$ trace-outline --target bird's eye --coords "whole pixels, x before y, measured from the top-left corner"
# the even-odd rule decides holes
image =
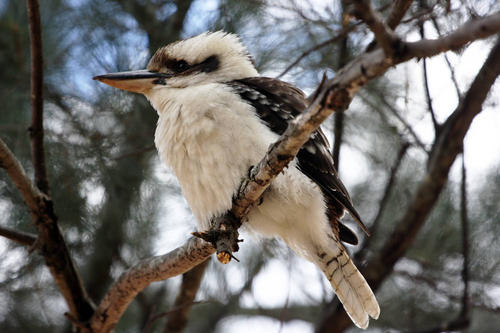
[[[178,60],[174,65],[174,71],[179,73],[184,71],[188,69],[189,69],[189,65],[186,61],[182,60]]]

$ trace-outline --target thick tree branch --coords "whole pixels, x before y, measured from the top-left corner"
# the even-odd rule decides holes
[[[35,175],[35,185],[45,194],[49,194],[49,187],[45,163],[45,157],[43,141],[44,132],[43,125],[43,59],[42,44],[41,29],[39,5],[37,0],[27,0],[27,5],[29,21],[31,60],[31,120],[30,133],[32,148],[32,156]]]
[[[31,183],[24,170],[18,161],[2,140],[0,140],[0,166],[5,169],[7,173],[18,189],[23,199],[30,210],[32,219],[38,231],[38,237],[36,241],[38,245],[39,250],[51,272],[57,285],[68,305],[72,317],[77,318],[82,321],[88,320],[93,312],[93,307],[82,284],[79,274],[71,258],[60,230],[57,224],[57,218],[54,212],[51,199],[41,192]],[[29,240],[28,238],[20,237],[25,240]]]
[[[34,0],[28,0],[27,4],[30,27],[32,71],[31,75],[32,99],[32,124],[30,128],[35,176],[36,188],[31,182],[20,164],[4,142],[0,140],[0,164],[6,171],[16,186],[31,212],[32,219],[37,229],[38,237],[35,242],[40,253],[43,257],[56,283],[68,306],[71,317],[83,322],[89,319],[93,312],[93,305],[89,300],[75,265],[72,260],[58,225],[52,202],[48,195],[49,189],[46,172],[43,145],[43,100],[42,96],[43,70],[40,17],[38,1]]]
[[[405,44],[393,58],[387,58],[382,50],[376,50],[359,56],[343,68],[336,77],[326,82],[308,108],[298,117],[291,121],[287,129],[275,144],[271,145],[266,155],[250,172],[250,177],[243,182],[233,203],[231,211],[221,218],[222,234],[221,238],[231,243],[233,248],[237,245],[237,229],[249,211],[260,198],[275,177],[287,166],[310,136],[333,111],[342,111],[347,108],[357,90],[370,80],[383,74],[392,66],[416,57],[433,56],[448,49],[440,44],[441,39],[448,47],[458,47],[479,38],[484,38],[500,31],[500,14],[495,14],[465,24],[455,32],[437,40],[426,40]],[[99,306],[91,321],[92,332],[110,332],[134,296],[150,283],[183,273],[203,261],[215,251],[214,246],[199,239],[190,238],[186,244],[165,255],[145,260],[124,274],[108,292]]]
[[[500,39],[498,39],[486,61],[471,85],[463,100],[443,125],[429,158],[427,171],[420,183],[405,213],[386,243],[368,265],[360,270],[372,288],[377,289],[385,278],[390,274],[395,264],[404,254],[413,242],[418,232],[424,223],[435,204],[447,180],[449,171],[457,155],[461,152],[463,140],[475,116],[481,111],[483,103],[491,87],[500,73],[500,64],[497,60],[500,56]],[[318,332],[327,332],[341,332],[352,324],[343,311],[335,311],[321,323]],[[459,37],[463,32],[463,26],[456,33]],[[453,41],[447,45],[454,45]],[[500,24],[500,20],[496,23]]]
[[[106,294],[94,314],[89,324],[91,332],[108,332],[112,330],[129,304],[138,293],[153,282],[167,279],[184,273],[206,260],[215,250],[211,244],[192,236],[184,245],[164,255],[154,257],[144,260],[124,273]]]

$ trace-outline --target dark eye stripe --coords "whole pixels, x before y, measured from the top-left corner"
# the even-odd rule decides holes
[[[164,60],[163,65],[165,67],[175,72],[176,73],[180,73],[185,71],[191,68],[191,66],[184,60],[180,60],[169,58],[168,58]]]

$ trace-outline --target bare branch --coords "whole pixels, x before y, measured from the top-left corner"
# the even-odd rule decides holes
[[[436,118],[432,103],[432,98],[430,94],[429,84],[428,83],[427,66],[427,62],[425,58],[424,58],[422,62],[422,67],[424,83],[424,88],[429,114],[430,112],[432,122],[433,124],[436,135],[438,133],[440,126]]]
[[[415,194],[404,215],[399,221],[394,232],[389,236],[387,242],[367,266],[360,270],[374,291],[391,272],[394,265],[404,254],[413,242],[418,232],[423,225],[437,200],[447,180],[449,171],[457,155],[461,152],[463,140],[475,116],[481,111],[483,103],[491,87],[500,73],[500,64],[497,60],[500,56],[500,38],[496,43],[461,103],[443,125],[429,158],[427,171],[420,183]],[[318,331],[322,332],[329,328],[333,328],[330,332],[341,332],[351,324],[346,314],[340,311],[336,311],[323,321]],[[463,27],[457,31],[457,36],[461,36]]]
[[[164,333],[181,333],[184,329],[187,323],[187,316],[195,298],[197,292],[201,284],[202,278],[208,264],[209,260],[206,261],[195,267],[189,271],[183,274],[182,284],[179,289],[179,293],[176,298],[173,305],[174,310],[169,314]]]
[[[183,245],[164,255],[150,258],[142,261],[124,273],[106,294],[94,314],[89,324],[91,332],[108,332],[112,330],[129,304],[137,294],[152,282],[164,280],[177,275],[185,273],[193,267],[205,261],[215,250],[212,245],[198,238],[192,237]]]
[[[38,210],[38,203],[43,194],[32,184],[18,160],[4,142],[4,141],[0,139],[0,166],[5,169],[10,178],[18,189],[24,201],[32,213],[35,214]]]
[[[89,299],[81,281],[80,276],[71,258],[68,250],[57,223],[57,217],[54,212],[51,199],[37,189],[31,182],[27,176],[23,168],[15,157],[2,140],[0,140],[0,166],[6,170],[9,176],[16,186],[27,205],[30,210],[32,219],[38,231],[38,238],[36,242],[40,244],[39,249],[54,279],[67,303],[72,316],[82,321],[86,321],[93,314],[93,305]]]
[[[32,156],[35,175],[35,185],[45,194],[49,194],[49,186],[47,178],[43,140],[44,133],[43,124],[43,58],[41,32],[40,15],[38,0],[27,0],[27,5],[29,21],[31,60],[31,100],[32,98],[31,114],[32,122],[30,128],[30,134],[32,146]]]
[[[472,41],[479,39],[486,38],[497,33],[500,29],[500,12],[480,18],[470,20],[454,31],[443,37],[435,39],[428,39],[412,43],[405,43],[408,47],[407,53],[416,58],[430,57],[446,51],[455,50],[460,49]]]
[[[22,245],[30,246],[34,244],[36,240],[36,235],[33,234],[20,231],[5,227],[0,226],[0,236],[2,236],[18,243]]]
[[[377,257],[366,267],[367,279],[376,288],[390,272],[397,259],[403,255],[413,241],[418,231],[423,224],[438,198],[440,193],[446,182],[449,170],[457,155],[461,152],[463,140],[475,116],[481,111],[483,103],[490,89],[500,72],[500,64],[497,60],[500,55],[500,40],[498,40],[480,71],[473,82],[462,102],[444,124],[440,135],[437,139],[429,160],[427,173],[420,183],[413,199],[393,234],[389,237],[388,241]]]
[[[399,24],[410,6],[413,1],[414,0],[395,0],[392,7],[390,12],[386,20],[386,23],[390,28],[394,30]]]
[[[460,212],[461,214],[462,240],[463,270],[462,268],[463,293],[462,300],[462,308],[458,318],[469,320],[470,312],[469,280],[469,232],[468,210],[467,205],[467,175],[464,152],[462,152],[462,168],[461,191],[461,208]]]
[[[370,0],[355,0],[354,4],[356,8],[355,13],[354,11],[355,16],[364,21],[368,26],[372,32],[373,32],[378,43],[382,48],[388,57],[392,56],[399,42],[399,38],[386,23],[378,12],[374,10],[370,4]]]
[[[333,133],[334,137],[332,152],[333,159],[335,168],[340,175],[340,151],[343,139],[344,129],[344,124],[345,116],[343,112],[336,112],[334,115],[334,129]],[[337,67],[338,69],[344,67],[348,63],[349,59],[348,45],[349,41],[348,35],[344,35],[340,41],[339,46],[339,51]],[[345,17],[347,4],[345,1],[341,1],[342,9],[342,17]]]
[[[461,189],[460,193],[461,199],[461,207],[460,211],[461,215],[462,239],[463,267],[461,274],[464,286],[463,288],[462,307],[460,312],[455,319],[448,322],[443,323],[437,327],[435,327],[425,330],[417,332],[419,333],[437,333],[445,331],[452,331],[466,329],[470,324],[470,312],[471,304],[469,296],[469,258],[468,251],[469,247],[468,240],[469,236],[468,231],[467,202],[466,177],[466,172],[464,155],[462,152],[462,170]]]
[[[436,137],[440,127],[440,126],[437,121],[435,115],[435,114],[432,103],[432,98],[430,94],[430,91],[428,81],[427,66],[427,62],[425,58],[424,58],[422,62],[423,80],[424,78],[424,88],[429,114],[430,112],[432,122],[434,127]],[[424,23],[421,21],[419,24],[419,30],[421,38],[423,39],[425,38],[425,34]]]
[[[303,59],[313,52],[318,50],[331,44],[335,43],[346,36],[349,32],[353,31],[358,24],[354,24],[345,27],[341,30],[333,37],[325,41],[306,50],[280,73],[276,78],[281,78],[293,68]]]
[[[456,77],[455,71],[446,53],[443,53],[443,56],[450,72],[451,78],[452,81],[455,87],[458,99],[461,100],[462,98],[462,93],[459,86],[458,81]],[[435,17],[431,15],[431,20],[439,36],[441,36],[442,35],[441,30],[437,21]]]
[[[386,207],[389,202],[389,198],[394,184],[395,183],[397,171],[398,171],[404,156],[410,145],[409,143],[405,141],[402,144],[399,150],[394,163],[391,169],[379,206],[377,213],[370,227],[370,231],[371,237],[367,237],[362,247],[356,256],[356,259],[361,260],[363,259],[363,254],[366,258],[367,249],[368,250],[374,237],[377,233],[381,218],[382,217]]]
[[[410,134],[413,138],[415,144],[421,148],[424,152],[428,153],[428,150],[424,143],[421,140],[414,130],[412,126],[401,116],[399,111],[397,110],[395,106],[388,102],[384,95],[380,95],[379,98],[383,105],[387,107],[387,108],[399,121]]]
[[[83,322],[89,319],[93,312],[93,306],[87,295],[78,272],[71,257],[58,225],[52,202],[48,195],[49,189],[46,172],[43,143],[43,100],[42,96],[43,82],[43,67],[40,17],[38,1],[34,0],[28,0],[27,4],[30,27],[32,74],[31,75],[32,99],[32,124],[30,128],[32,145],[33,164],[35,172],[36,188],[31,182],[20,164],[4,142],[0,140],[0,163],[16,186],[30,210],[32,219],[37,229],[38,237],[33,244],[37,244],[40,252],[68,306],[72,318],[76,318]]]

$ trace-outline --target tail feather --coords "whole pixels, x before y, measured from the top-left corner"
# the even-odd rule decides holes
[[[380,309],[377,301],[371,289],[364,278],[354,264],[343,247],[340,243],[336,243],[336,249],[331,249],[322,256],[318,256],[320,259],[320,267],[328,279],[347,313],[353,322],[359,327],[364,329],[368,327],[369,317],[377,319],[380,313]]]

